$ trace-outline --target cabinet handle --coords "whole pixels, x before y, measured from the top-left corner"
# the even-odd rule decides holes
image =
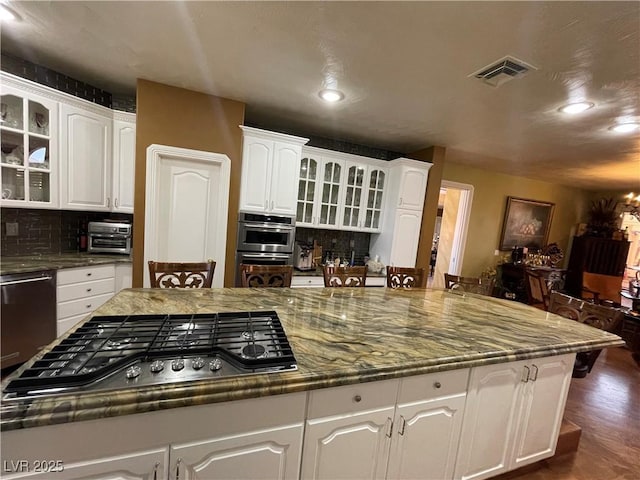
[[[176,464],[176,473],[175,478],[176,480],[180,480],[180,467],[182,460],[181,458],[178,458]]]
[[[401,196],[399,199],[400,204],[399,202],[400,207],[401,206],[403,205],[403,199]]]
[[[90,272],[85,275],[90,276],[93,274]]]
[[[92,306],[92,304],[88,304],[87,303],[86,308],[91,308]]]
[[[538,372],[538,367],[534,364],[532,364],[532,369],[534,369],[532,379],[531,377],[531,381],[535,382],[537,380]]]
[[[87,288],[86,290],[87,292],[91,292],[92,290],[92,288]]]
[[[440,389],[442,385],[441,384],[439,381],[436,381],[433,386],[435,387],[433,388]]]
[[[110,207],[111,205],[111,201],[110,197],[107,197],[107,207]]]
[[[404,417],[401,414],[400,419],[400,424],[398,432],[400,436],[404,435],[406,425],[406,421]]]
[[[388,417],[387,421],[386,421],[388,428],[387,427],[386,437],[391,438],[392,434],[393,425],[393,421],[392,419]]]
[[[158,469],[160,465],[159,462],[156,462],[153,471],[153,480],[157,480]]]
[[[271,210],[275,209],[274,208],[274,201],[271,201]]]
[[[118,204],[118,200],[116,197],[114,200],[114,205],[117,209],[119,205]]]
[[[528,366],[524,366],[523,370],[523,374],[521,380],[523,383],[527,383],[529,380],[530,374],[530,370]],[[525,377],[525,373],[526,371],[526,375]]]
[[[354,402],[358,403],[361,402],[362,398],[361,395],[357,394],[359,395],[355,395],[353,399],[354,401]]]

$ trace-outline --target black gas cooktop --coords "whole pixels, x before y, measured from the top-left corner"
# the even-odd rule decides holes
[[[281,323],[275,311],[198,314],[106,316],[94,316],[6,386],[4,392],[13,396],[22,395],[50,394],[73,391],[94,391],[218,378],[225,376],[293,370],[297,368],[295,358]]]

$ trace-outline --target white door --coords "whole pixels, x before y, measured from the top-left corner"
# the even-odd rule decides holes
[[[230,173],[230,159],[225,155],[151,144],[147,151],[147,171],[145,213],[145,264],[150,260],[158,261],[197,262],[211,259],[216,261],[213,287],[223,287],[226,244],[226,234]],[[148,278],[145,274],[144,281],[148,287]]]
[[[82,479],[101,480],[145,480],[165,478],[168,458],[168,448],[163,448],[119,456],[96,459],[70,464],[62,462],[57,462],[53,459],[30,461],[22,468],[20,461],[5,461],[2,478],[8,480],[18,479],[25,480],[35,479],[42,480],[78,480]],[[6,474],[7,470],[18,472],[14,474]],[[20,473],[21,468],[27,470],[24,474]]]
[[[297,182],[301,159],[301,147],[298,145],[291,145],[276,141],[274,145],[273,164],[271,171],[271,181],[269,205],[268,211],[272,213],[281,214],[289,214],[294,215],[296,212],[296,207],[298,188],[298,182]]]
[[[396,218],[393,235],[392,246],[390,257],[390,265],[404,267],[414,267],[415,264],[422,221],[422,211],[398,209],[395,214]]]
[[[172,445],[170,454],[171,464],[169,479],[174,480],[275,480],[297,480],[303,429],[301,424],[281,428],[180,445]]]
[[[456,455],[462,424],[462,418],[465,402],[465,395],[429,401],[422,401],[397,406],[394,424],[393,440],[389,462],[388,478],[398,480],[405,479],[409,480],[426,477],[441,480],[453,478]]]
[[[519,421],[519,429],[516,437],[514,458],[511,470],[551,456],[555,451],[566,400],[571,379],[575,355],[570,354],[561,356],[533,360],[527,364],[530,370],[529,379],[523,396],[520,410],[518,414]]]
[[[241,187],[240,210],[246,210],[262,212],[268,211],[269,207],[269,191],[272,165],[272,161],[274,142],[259,138],[249,137],[245,133],[243,147],[243,161],[241,183]],[[292,177],[293,179],[297,174],[297,169]]]
[[[305,436],[301,478],[306,480],[371,479],[381,479],[385,478],[390,441],[391,425],[395,407],[386,408],[353,415],[323,418],[308,421]]]
[[[474,368],[471,374],[464,416],[464,420],[455,472],[455,479],[481,479],[491,477],[508,470],[513,446],[517,409],[522,388],[525,384],[522,380],[522,374],[525,363],[521,361],[491,365]]]
[[[113,205],[113,211],[128,213],[133,213],[134,197],[135,163],[135,144],[136,136],[135,123],[130,121],[114,120],[113,169],[112,189]]]
[[[109,210],[111,201],[110,182],[110,172],[112,140],[112,120],[90,111],[63,104],[61,104],[61,134],[60,151],[62,184],[61,199],[61,209]]]

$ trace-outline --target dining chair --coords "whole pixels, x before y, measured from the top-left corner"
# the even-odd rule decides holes
[[[623,281],[623,276],[618,276],[599,274],[588,272],[582,272],[582,290],[581,295],[583,299],[587,299],[597,304],[603,304],[608,303],[612,306],[620,306],[621,302],[621,293]]]
[[[424,268],[404,267],[399,267],[389,266],[387,269],[387,288],[399,289],[426,288],[427,278],[426,270]]]
[[[459,291],[484,295],[488,296],[492,295],[495,282],[495,279],[491,278],[475,277],[465,277],[444,273],[445,283],[445,288],[455,291]]]
[[[525,281],[528,299],[528,304],[535,307],[546,311],[549,307],[549,292],[546,280],[543,276],[526,268],[524,272],[525,276]]]
[[[260,288],[271,287],[290,287],[293,273],[293,267],[289,265],[266,265],[240,264],[241,278],[241,283],[242,287]]]
[[[624,319],[624,313],[618,309],[601,305],[594,304],[587,301],[557,292],[553,291],[550,295],[549,306],[549,312],[554,313],[578,322],[609,332],[615,331]],[[601,349],[588,352],[581,352],[577,353],[572,377],[579,378],[585,377],[591,371],[594,364],[601,352]]]
[[[367,266],[340,267],[332,266],[323,266],[324,283],[325,287],[365,287],[367,271]]]
[[[162,262],[148,261],[151,288],[211,288],[213,279],[216,262],[212,260],[204,262]]]

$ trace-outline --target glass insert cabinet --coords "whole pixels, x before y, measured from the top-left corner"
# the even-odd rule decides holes
[[[42,208],[54,205],[55,201],[52,196],[56,189],[51,187],[55,184],[57,121],[57,103],[35,95],[30,95],[3,85],[0,104],[0,135],[1,143],[0,176],[3,205],[12,206],[21,206],[30,205]]]

